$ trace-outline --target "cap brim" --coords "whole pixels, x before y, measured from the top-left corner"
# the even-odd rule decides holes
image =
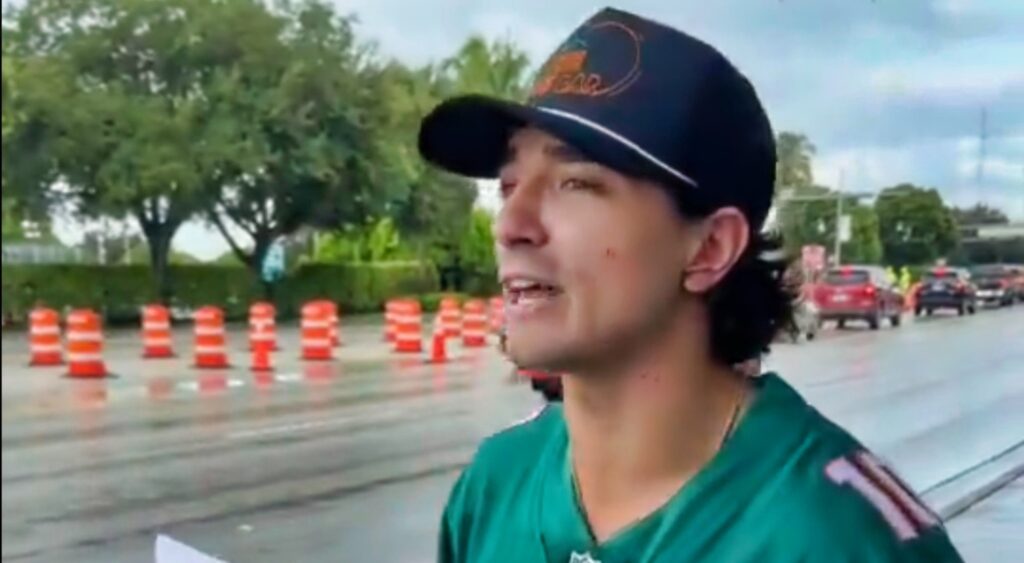
[[[420,154],[428,161],[448,171],[471,177],[482,178],[492,178],[496,176],[507,154],[509,137],[519,128],[538,120],[540,112],[529,106],[478,95],[455,97],[442,103],[423,119],[420,129],[418,143]]]
[[[445,101],[424,118],[420,128],[418,144],[421,155],[428,161],[451,172],[475,178],[495,178],[507,158],[509,137],[517,130],[527,125],[534,126],[561,140],[596,162],[627,175],[655,179],[670,184],[680,183],[680,177],[666,172],[649,158],[631,149],[629,141],[566,112],[536,107],[478,95],[466,95]]]

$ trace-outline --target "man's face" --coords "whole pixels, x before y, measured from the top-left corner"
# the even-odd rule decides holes
[[[664,190],[655,184],[627,177],[589,161],[567,145],[538,129],[529,128],[519,131],[510,141],[508,162],[500,174],[504,204],[496,223],[497,256],[505,295],[509,355],[519,366],[570,372],[609,364],[666,327],[685,298],[683,272],[700,246],[702,225],[682,220]]]

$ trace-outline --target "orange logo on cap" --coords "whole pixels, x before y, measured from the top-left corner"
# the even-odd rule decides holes
[[[545,66],[533,89],[533,96],[556,95],[578,95],[594,97],[617,95],[630,87],[640,77],[640,49],[641,37],[629,27],[619,22],[607,21],[594,23],[584,27],[552,56]],[[585,40],[579,37],[580,33],[592,38],[598,34],[611,36],[606,38],[609,44],[631,51],[621,55],[628,64],[623,68],[624,72],[605,69],[592,69],[587,63],[591,56]]]

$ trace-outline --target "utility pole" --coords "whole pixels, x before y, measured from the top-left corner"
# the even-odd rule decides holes
[[[834,252],[835,264],[837,267],[841,265],[842,248],[843,198],[843,191],[845,175],[845,170],[840,170],[838,186],[836,194],[836,209],[835,232],[835,245]]]

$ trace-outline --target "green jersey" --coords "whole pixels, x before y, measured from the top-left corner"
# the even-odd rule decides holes
[[[777,376],[769,374],[757,379],[755,397],[746,415],[717,455],[659,510],[602,543],[595,542],[577,499],[568,448],[570,441],[560,405],[551,405],[532,418],[486,440],[455,484],[442,519],[439,558],[443,563],[658,563],[663,562],[754,563],[823,562],[832,563],[944,563],[961,561],[939,520],[887,468],[852,437],[809,406],[798,393]]]

